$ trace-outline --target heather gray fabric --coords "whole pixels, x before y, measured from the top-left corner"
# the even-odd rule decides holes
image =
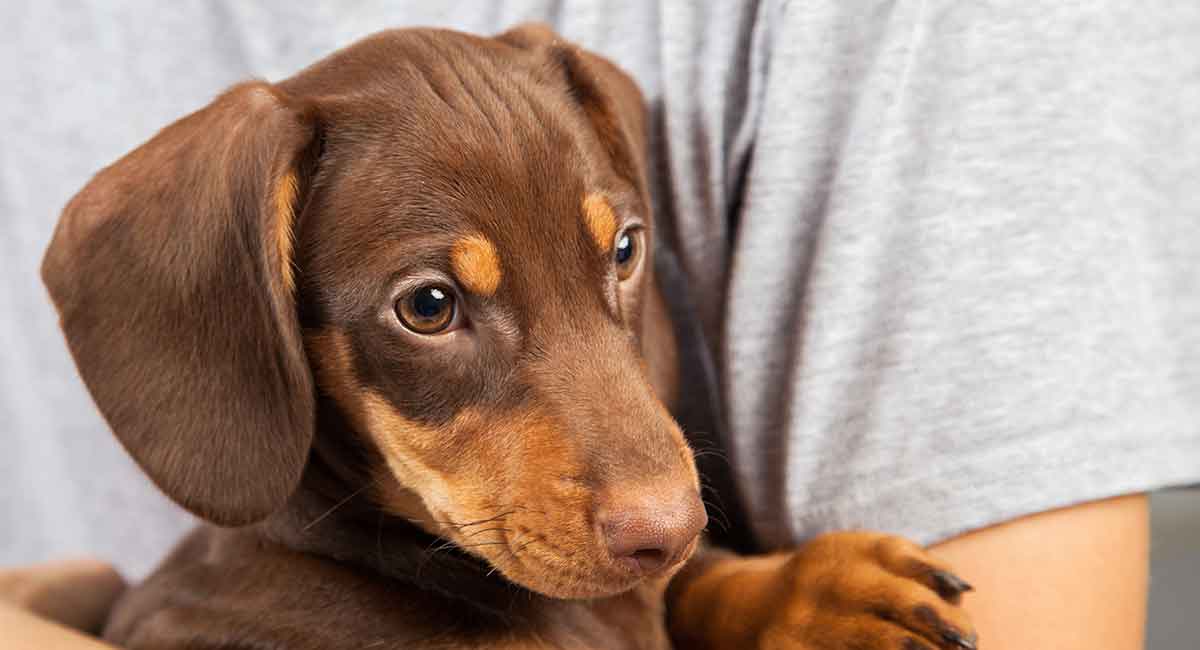
[[[1200,128],[1200,5],[1191,0],[979,3],[961,0],[736,2],[555,2],[163,3],[97,0],[90,2],[2,3],[0,18],[10,36],[0,42],[3,135],[0,178],[0,562],[23,562],[84,550],[115,559],[134,576],[150,568],[189,520],[153,490],[104,429],[68,358],[35,270],[59,209],[92,173],[241,78],[279,78],[358,37],[391,25],[433,24],[489,33],[526,19],[549,19],[564,35],[617,60],[639,79],[654,112],[655,189],[661,215],[675,222],[670,239],[695,292],[723,385],[729,452],[760,539],[778,546],[825,529],[870,526],[929,541],[1045,508],[1200,479]]]

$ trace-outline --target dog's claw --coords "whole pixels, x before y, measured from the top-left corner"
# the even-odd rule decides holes
[[[941,570],[935,570],[932,575],[936,585],[936,589],[939,595],[947,599],[953,598],[965,592],[973,591],[973,586],[957,576],[947,571]]]
[[[965,650],[976,650],[976,636],[972,634],[968,636],[964,636],[955,630],[948,629],[944,629],[941,633],[944,640]]]

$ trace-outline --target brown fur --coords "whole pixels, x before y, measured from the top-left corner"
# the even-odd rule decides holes
[[[66,207],[42,268],[78,369],[117,437],[158,486],[182,506],[224,528],[202,526],[116,607],[105,636],[127,647],[643,647],[667,647],[667,606],[675,636],[702,645],[744,647],[783,635],[804,647],[886,647],[878,613],[913,600],[912,615],[896,617],[923,638],[967,625],[949,603],[926,596],[933,566],[917,548],[871,555],[857,536],[832,538],[777,563],[705,552],[671,580],[695,550],[704,517],[692,451],[665,405],[679,396],[675,331],[654,275],[653,224],[645,182],[645,120],[640,93],[624,72],[535,25],[488,39],[439,30],[396,30],[366,39],[277,84],[253,82],[237,86],[97,175]],[[458,316],[443,333],[410,332],[396,316],[396,302],[428,283],[451,288]],[[641,255],[617,275],[610,251],[622,228],[640,228]],[[614,535],[665,545],[650,565],[617,554]],[[838,586],[837,611],[811,594]],[[745,615],[719,626],[723,610]],[[800,624],[829,619],[828,629]]]

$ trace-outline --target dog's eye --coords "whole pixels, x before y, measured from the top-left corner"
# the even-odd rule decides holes
[[[614,249],[614,260],[616,264],[619,279],[624,280],[631,276],[636,267],[636,263],[641,253],[641,228],[631,228],[619,233]]]
[[[456,309],[453,291],[442,285],[432,284],[419,287],[399,299],[396,305],[396,312],[403,325],[415,333],[428,335],[443,332],[454,322]]]

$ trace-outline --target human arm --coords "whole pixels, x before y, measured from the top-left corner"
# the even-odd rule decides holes
[[[71,560],[0,570],[0,631],[0,648],[50,648],[94,650],[113,647],[85,634],[100,629],[113,602],[125,587],[124,581],[110,565],[94,560]]]
[[[1143,647],[1148,581],[1149,543],[1149,499],[1142,493],[1047,511],[965,534],[930,547],[931,553],[959,570],[978,590],[963,604],[989,648],[1054,648],[1058,650],[1135,650]]]

